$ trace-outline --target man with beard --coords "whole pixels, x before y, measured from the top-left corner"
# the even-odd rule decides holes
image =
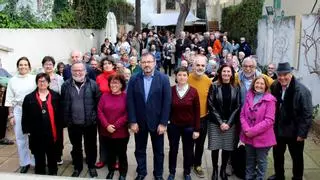
[[[80,61],[75,61],[71,66],[71,71],[72,77],[65,81],[61,89],[61,97],[63,105],[63,114],[64,120],[68,128],[68,132],[70,141],[72,145],[72,149],[71,154],[73,162],[74,167],[74,171],[71,177],[78,177],[83,168],[82,136],[84,139],[84,144],[85,148],[86,160],[88,166],[89,172],[90,177],[97,177],[97,172],[95,168],[95,164],[97,155],[97,146],[96,142],[97,130],[97,105],[101,94],[97,85],[96,82],[86,77],[86,66]]]
[[[151,53],[142,54],[142,58],[140,63],[143,71],[137,74],[132,76],[129,82],[127,92],[128,120],[131,131],[135,133],[135,155],[138,166],[136,170],[137,174],[136,180],[143,180],[147,174],[146,157],[146,148],[148,140],[148,135],[150,133],[153,150],[154,158],[154,169],[153,174],[156,180],[163,180],[164,145],[164,133],[167,127],[171,105],[171,92],[170,83],[168,77],[155,69],[156,63],[155,57]]]
[[[237,74],[239,75],[235,77],[236,81],[238,80],[238,84],[240,85],[241,91],[241,105],[243,105],[245,100],[246,94],[250,88],[252,80],[256,77],[260,76],[261,75],[265,76],[268,81],[269,85],[271,85],[273,81],[273,79],[263,74],[255,68],[257,68],[257,63],[254,57],[250,56],[246,58],[245,58],[242,63],[242,70]]]
[[[194,72],[189,75],[188,81],[189,85],[193,87],[198,91],[200,103],[200,134],[199,138],[195,140],[195,147],[194,158],[193,169],[197,176],[201,178],[204,178],[204,172],[201,166],[201,162],[204,149],[204,144],[207,132],[207,116],[208,112],[207,105],[207,98],[210,86],[211,86],[211,81],[205,73],[206,68],[207,64],[207,57],[203,55],[195,55],[194,58],[194,68],[195,68]]]

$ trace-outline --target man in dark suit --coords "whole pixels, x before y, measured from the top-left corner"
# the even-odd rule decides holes
[[[135,134],[135,155],[138,166],[137,169],[137,174],[136,180],[143,180],[147,174],[146,159],[146,150],[148,135],[150,133],[153,148],[154,160],[154,169],[153,174],[156,180],[163,180],[164,145],[164,132],[166,131],[171,105],[171,90],[169,80],[167,76],[155,70],[156,62],[154,56],[149,53],[142,55],[141,63],[142,71],[132,77],[129,82],[127,93],[128,119],[130,124],[130,128]]]

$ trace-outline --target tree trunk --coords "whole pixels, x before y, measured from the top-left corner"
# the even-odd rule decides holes
[[[175,1],[179,2],[180,9],[180,13],[178,18],[175,32],[176,38],[178,38],[180,34],[180,32],[184,30],[185,21],[187,17],[190,10],[191,2],[191,0],[184,0],[184,2],[181,2],[181,0],[177,0]]]
[[[141,0],[135,0],[135,7],[136,19],[135,30],[139,32],[141,31]]]
[[[157,14],[160,14],[161,12],[161,0],[157,0]]]

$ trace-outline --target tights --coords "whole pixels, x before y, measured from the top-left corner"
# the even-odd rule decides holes
[[[225,170],[227,165],[227,163],[229,159],[230,153],[231,151],[222,150],[222,159],[221,170]],[[219,155],[219,149],[217,150],[212,150],[211,153],[212,162],[213,168],[217,168]]]

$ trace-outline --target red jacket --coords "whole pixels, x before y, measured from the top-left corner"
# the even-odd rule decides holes
[[[112,74],[116,74],[117,73],[113,70],[111,71],[105,71],[99,75],[97,76],[96,80],[97,86],[98,84],[99,89],[102,93],[109,92],[110,92],[110,90],[108,84],[108,80],[109,76],[114,75]]]

